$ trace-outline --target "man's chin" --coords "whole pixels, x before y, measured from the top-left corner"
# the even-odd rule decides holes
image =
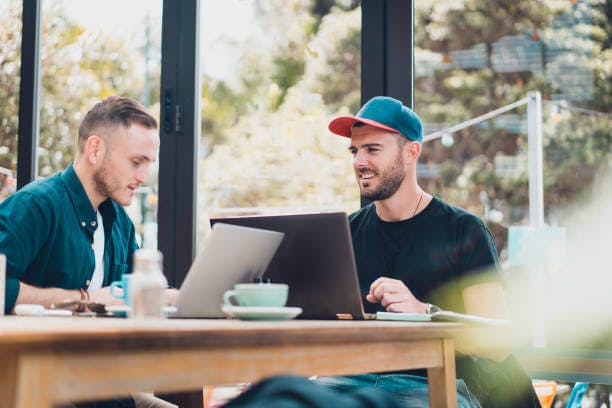
[[[375,193],[376,189],[371,182],[365,181],[359,183],[360,192],[362,196],[366,197],[367,196]]]
[[[128,196],[130,197],[111,197],[113,201],[114,201],[120,205],[125,207],[126,206],[130,206],[133,200],[133,196]]]
[[[373,200],[373,198],[371,198],[376,196],[376,192],[371,190],[365,189],[361,188],[363,189],[360,189],[360,193],[362,197],[371,200]]]
[[[381,201],[386,199],[390,197],[391,195],[375,189],[361,189],[360,191],[362,197],[371,201]]]

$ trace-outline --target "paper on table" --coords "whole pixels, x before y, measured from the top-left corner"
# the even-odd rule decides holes
[[[506,319],[502,319],[490,318],[474,315],[469,314],[465,314],[449,311],[440,311],[432,314],[432,321],[443,321],[458,322],[474,324],[491,325],[507,325],[511,323],[511,321]]]
[[[435,321],[458,322],[473,324],[494,325],[503,325],[510,324],[511,320],[488,318],[474,315],[458,313],[450,311],[440,311],[433,314],[408,313],[386,312],[377,312],[376,316],[377,320],[415,321]]]
[[[410,321],[430,321],[432,316],[428,314],[412,313],[385,312],[380,311],[376,313],[376,320],[387,320]]]

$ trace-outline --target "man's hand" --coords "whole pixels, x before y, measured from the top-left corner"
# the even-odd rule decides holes
[[[369,293],[365,298],[372,303],[380,303],[387,311],[392,312],[421,313],[425,313],[428,304],[419,301],[401,280],[384,277],[380,277],[371,284]]]
[[[89,291],[90,299],[91,302],[102,303],[106,305],[125,305],[124,300],[115,297],[111,295],[110,291],[110,287],[105,287],[103,288]],[[179,291],[176,289],[166,289],[164,292],[164,305],[167,306],[174,305],[178,296]],[[123,289],[119,288],[115,288],[114,291],[119,294],[121,294]]]
[[[164,295],[164,305],[167,306],[175,306],[178,298],[179,290],[178,290],[174,288],[169,288],[165,290]]]
[[[110,292],[110,287],[104,287],[100,289],[89,290],[89,302],[101,303],[108,306],[113,305],[124,305],[125,303],[123,299],[112,296]],[[119,288],[115,288],[115,293],[121,294],[123,289]]]

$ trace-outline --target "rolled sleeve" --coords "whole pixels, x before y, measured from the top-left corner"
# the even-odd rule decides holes
[[[20,287],[20,283],[18,279],[14,278],[7,277],[6,281],[5,292],[5,314],[11,313],[14,307],[19,293]]]
[[[3,202],[0,213],[0,252],[7,256],[6,271],[5,298],[5,313],[10,313],[14,308],[20,289],[20,281],[25,281],[27,269],[35,257],[38,250],[47,237],[48,223],[45,214],[45,206],[29,193],[15,194]]]

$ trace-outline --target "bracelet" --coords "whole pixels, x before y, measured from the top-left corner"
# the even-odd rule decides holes
[[[77,309],[76,312],[84,312],[87,308],[87,304],[89,301],[89,292],[83,288],[79,288],[80,294],[80,301]]]

